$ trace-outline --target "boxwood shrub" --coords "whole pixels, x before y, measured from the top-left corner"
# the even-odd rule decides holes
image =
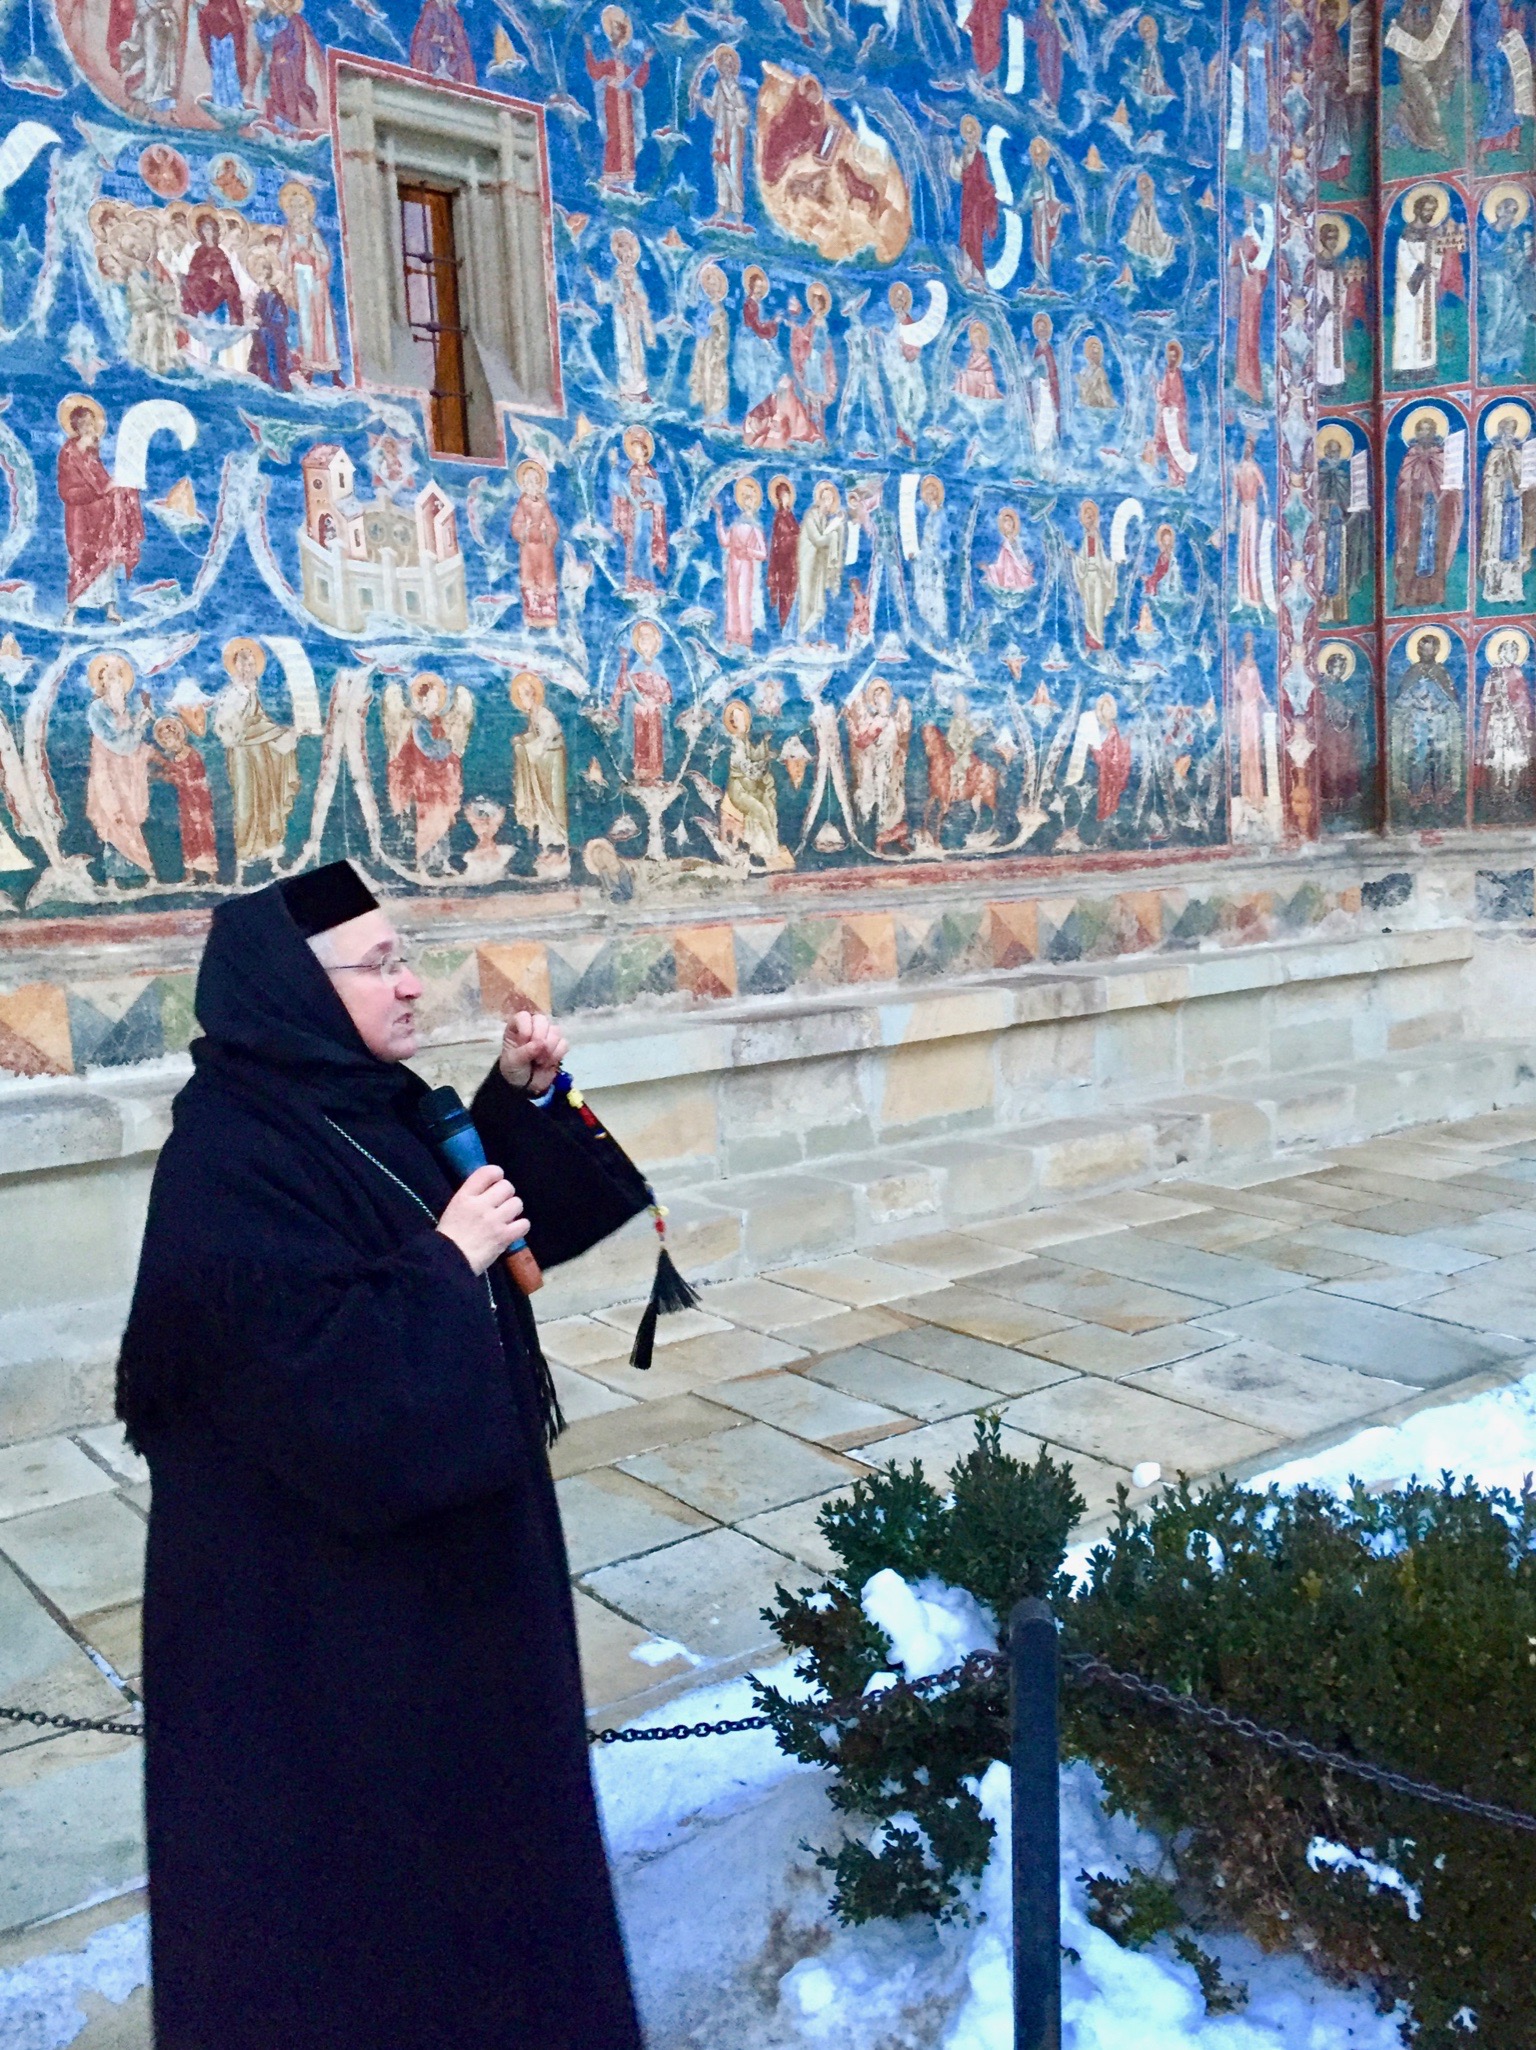
[[[820,1522],[840,1565],[819,1591],[779,1595],[766,1616],[826,1697],[847,1702],[890,1662],[890,1645],[859,1606],[863,1584],[881,1567],[966,1588],[999,1619],[1026,1593],[1051,1599],[1068,1649],[1079,1649],[1245,1716],[1454,1790],[1536,1814],[1536,1498],[1454,1481],[1350,1496],[1179,1483],[1139,1510],[1125,1502],[1078,1584],[1061,1573],[1064,1552],[1082,1508],[1067,1468],[1043,1454],[1030,1466],[1001,1452],[996,1419],[984,1419],[947,1495],[894,1463],[824,1511]],[[1096,1687],[1068,1686],[1063,1693],[1063,1750],[1096,1766],[1112,1801],[1165,1840],[1177,1913],[1187,1929],[1242,1929],[1266,1947],[1299,1952],[1328,1977],[1369,1986],[1384,2012],[1401,2003],[1415,2045],[1536,2050],[1536,1838],[1333,1774]],[[833,1908],[850,1923],[884,1915],[964,1916],[992,1834],[965,1782],[1008,1753],[1007,1686],[995,1680],[923,1698],[900,1692],[832,1712],[759,1690],[783,1747],[830,1769],[833,1804],[860,1824],[822,1858],[835,1877]]]

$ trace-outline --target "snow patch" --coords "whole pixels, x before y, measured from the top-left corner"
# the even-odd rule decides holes
[[[90,1991],[118,2006],[149,1979],[148,1916],[141,1914],[96,1930],[82,1948],[37,1957],[0,1972],[0,2043],[8,2050],[63,2050],[81,2034],[90,2019],[79,2003],[79,1996]]]

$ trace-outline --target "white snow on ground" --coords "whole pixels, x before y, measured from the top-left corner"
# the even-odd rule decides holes
[[[7,2050],[63,2050],[85,2029],[88,2019],[77,1997],[89,1990],[118,2005],[145,1983],[148,1975],[148,1916],[141,1914],[97,1930],[80,1949],[38,1956],[0,1973],[0,2044]]]
[[[1446,1470],[1458,1479],[1471,1474],[1484,1487],[1505,1487],[1518,1495],[1525,1480],[1536,1468],[1536,1373],[1518,1383],[1453,1404],[1422,1410],[1402,1424],[1370,1428],[1329,1451],[1291,1461],[1254,1478],[1252,1487],[1276,1484],[1286,1489],[1307,1485],[1347,1493],[1352,1476],[1373,1488],[1403,1483],[1413,1476],[1432,1483]]]

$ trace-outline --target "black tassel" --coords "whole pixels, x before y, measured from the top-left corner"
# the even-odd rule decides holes
[[[699,1292],[680,1274],[664,1244],[660,1250],[650,1298],[637,1328],[630,1357],[630,1364],[640,1370],[648,1370],[652,1365],[657,1317],[661,1314],[670,1314],[699,1306]]]
[[[654,1292],[643,1313],[636,1331],[630,1356],[630,1366],[643,1371],[650,1369],[652,1365],[658,1306]]]
[[[676,1267],[665,1245],[660,1250],[651,1296],[651,1303],[660,1314],[667,1314],[698,1307],[701,1299],[697,1290],[684,1278]]]

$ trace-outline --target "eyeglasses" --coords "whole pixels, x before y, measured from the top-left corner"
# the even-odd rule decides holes
[[[379,960],[372,960],[346,964],[327,964],[327,972],[332,974],[340,972],[358,972],[378,975],[385,982],[397,980],[410,967],[410,957],[403,952],[397,951]]]

